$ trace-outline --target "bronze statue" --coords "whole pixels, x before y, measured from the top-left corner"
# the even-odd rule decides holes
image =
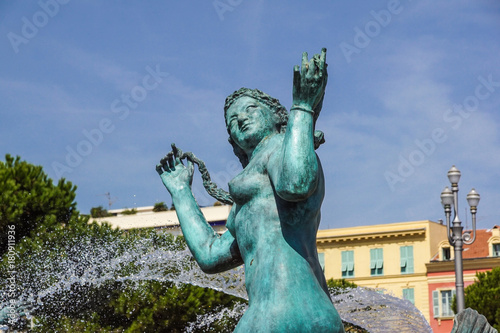
[[[344,332],[341,320],[331,301],[324,275],[319,264],[316,246],[316,235],[320,222],[320,211],[325,189],[324,177],[320,161],[314,150],[323,140],[320,132],[315,143],[315,123],[321,109],[327,80],[326,48],[321,53],[308,60],[307,52],[303,54],[301,67],[295,65],[293,83],[293,104],[289,114],[278,100],[260,91],[243,88],[230,95],[225,102],[225,119],[230,141],[244,168],[229,184],[229,196],[216,189],[220,197],[225,197],[227,202],[234,202],[227,221],[227,232],[219,236],[206,221],[193,196],[191,186],[194,169],[193,158],[187,158],[187,166],[180,161],[187,156],[172,144],[172,150],[160,162],[157,169],[165,186],[170,193],[187,243],[201,269],[207,273],[221,272],[244,264],[249,306],[234,332]]]

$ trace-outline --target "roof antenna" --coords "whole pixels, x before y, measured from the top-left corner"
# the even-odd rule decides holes
[[[105,195],[108,200],[108,210],[110,210],[112,205],[116,200],[116,198],[114,199],[112,199],[110,192],[106,192],[108,193],[103,194],[104,197]]]

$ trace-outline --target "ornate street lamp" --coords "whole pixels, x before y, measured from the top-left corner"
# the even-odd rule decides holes
[[[448,178],[451,184],[451,190],[446,186],[441,195],[441,202],[444,208],[446,217],[448,239],[450,244],[454,247],[455,259],[456,292],[457,306],[458,313],[465,309],[464,293],[462,253],[464,244],[469,245],[475,241],[476,233],[476,218],[477,206],[481,196],[473,189],[468,193],[467,198],[472,217],[472,237],[470,230],[463,232],[463,228],[460,220],[458,216],[458,184],[461,174],[459,170],[454,165],[448,172]],[[454,214],[453,224],[450,229],[450,219],[452,206],[453,206]]]

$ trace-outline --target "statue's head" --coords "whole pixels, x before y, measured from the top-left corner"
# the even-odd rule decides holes
[[[235,142],[231,136],[231,131],[230,124],[227,117],[229,109],[239,100],[244,97],[240,102],[244,100],[252,101],[259,105],[260,107],[265,109],[269,112],[269,116],[274,127],[274,131],[280,133],[285,131],[286,126],[288,119],[288,113],[285,107],[280,104],[279,100],[274,98],[267,94],[259,90],[255,89],[242,88],[229,95],[226,99],[224,109],[224,115],[226,122],[226,126],[229,136],[228,140],[233,147],[234,152],[238,157],[244,168],[248,163],[248,157],[244,150]]]

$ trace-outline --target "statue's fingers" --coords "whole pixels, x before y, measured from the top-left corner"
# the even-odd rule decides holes
[[[182,156],[182,151],[175,146],[175,143],[171,143],[172,151],[174,159],[174,163],[177,164],[182,164],[181,161],[180,157]]]
[[[301,63],[302,69],[302,74],[306,75],[309,66],[308,61],[308,54],[307,52],[303,52],[302,57],[302,65]]]
[[[317,53],[314,57],[315,63],[318,69],[320,68],[321,60],[321,56],[318,54]]]
[[[160,160],[160,165],[163,169],[165,172],[169,172],[170,170],[170,168],[168,164],[168,155],[167,155]]]
[[[315,56],[312,57],[309,63],[308,75],[306,76],[311,77],[317,74],[317,57]]]
[[[167,164],[170,169],[174,169],[175,168],[174,161],[173,152],[169,152],[166,156],[166,160]]]
[[[326,48],[322,48],[319,60],[319,65],[320,73],[325,70],[326,70],[326,54],[327,50]]]
[[[294,92],[300,90],[300,79],[301,81],[300,67],[297,65],[294,66],[293,84],[293,88]]]
[[[160,176],[162,175],[164,171],[161,164],[157,164],[156,166],[156,170],[157,172]]]
[[[171,157],[167,154],[162,160],[162,167],[165,172],[171,172],[173,168],[170,163]]]

